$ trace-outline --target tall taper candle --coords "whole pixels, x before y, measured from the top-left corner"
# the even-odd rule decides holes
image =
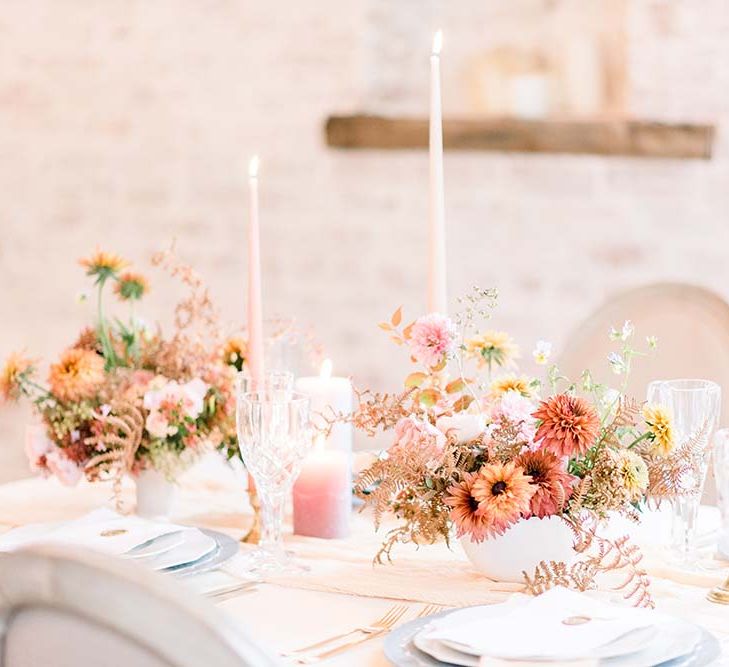
[[[430,87],[429,157],[430,175],[429,242],[428,287],[428,312],[447,313],[446,241],[445,232],[444,187],[442,120],[440,66],[440,54],[442,43],[442,31],[438,30],[434,36],[431,58]]]
[[[249,371],[254,383],[260,386],[264,375],[264,351],[261,286],[260,243],[258,193],[258,173],[259,159],[255,155],[249,162],[249,187],[250,201],[248,235],[248,357]]]

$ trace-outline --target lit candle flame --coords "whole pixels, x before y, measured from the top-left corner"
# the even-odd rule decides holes
[[[439,56],[441,52],[442,46],[443,37],[442,30],[438,29],[435,33],[433,38],[432,55]]]
[[[249,174],[250,178],[254,179],[258,177],[259,161],[259,157],[256,155],[250,159],[249,166]]]
[[[333,365],[331,359],[326,358],[322,363],[320,370],[320,378],[330,378],[332,375]]]

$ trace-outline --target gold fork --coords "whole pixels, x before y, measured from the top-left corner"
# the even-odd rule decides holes
[[[367,634],[363,637],[359,637],[339,646],[325,651],[312,656],[297,656],[297,661],[301,664],[312,664],[350,649],[355,646],[387,632],[391,630],[407,611],[407,607],[400,607],[395,614],[389,616],[386,626]],[[441,605],[426,605],[416,616],[416,618],[421,618],[429,616],[441,610]]]
[[[357,633],[363,633],[367,635],[387,629],[392,619],[397,620],[407,611],[406,605],[395,605],[389,609],[382,617],[369,625],[358,627],[338,635],[331,636],[320,641],[291,651],[280,654],[285,657],[295,656],[303,653],[307,653],[315,649]]]

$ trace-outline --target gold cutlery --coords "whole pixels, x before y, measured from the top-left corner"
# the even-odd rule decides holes
[[[256,589],[258,582],[254,581],[247,581],[223,588],[204,593],[203,595],[209,599],[218,602],[235,594],[247,592],[252,592]]]
[[[390,623],[393,623],[401,617],[407,610],[407,606],[403,605],[395,605],[388,610],[382,617],[369,625],[357,627],[346,632],[326,638],[318,642],[287,652],[282,653],[282,656],[288,657],[306,653],[336,641],[357,633],[363,633],[367,635],[388,629]]]
[[[725,605],[729,604],[729,577],[723,584],[715,587],[708,593],[707,598],[711,602]]]
[[[392,608],[378,621],[370,626],[366,626],[344,634],[337,636],[295,652],[296,661],[301,664],[312,664],[350,649],[373,638],[391,631],[395,625],[405,614],[408,610],[407,606],[401,605]],[[316,648],[348,636],[356,632],[363,632],[364,636],[358,637],[338,646],[313,655],[305,655],[310,651]],[[441,610],[442,606],[429,604],[417,613],[415,618],[421,618],[429,616]]]

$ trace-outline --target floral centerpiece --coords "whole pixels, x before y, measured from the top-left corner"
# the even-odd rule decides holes
[[[645,350],[634,349],[635,330],[630,322],[609,334],[618,347],[608,360],[614,372],[623,377],[622,388],[614,389],[594,381],[587,370],[578,381],[569,381],[549,359],[552,346],[540,340],[533,352],[535,362],[546,370],[541,377],[531,377],[518,372],[519,349],[508,333],[479,328],[497,299],[495,291],[478,289],[462,300],[463,310],[454,321],[434,312],[403,327],[401,309],[381,326],[397,344],[405,347],[418,369],[406,378],[404,389],[394,394],[359,393],[359,405],[351,416],[332,415],[331,419],[348,419],[371,435],[380,430],[392,431],[392,446],[359,475],[355,491],[373,511],[377,527],[386,515],[400,521],[388,534],[375,560],[389,559],[396,544],[409,542],[421,545],[458,536],[474,544],[498,540],[519,523],[554,517],[568,525],[574,536],[574,548],[586,558],[576,565],[541,561],[533,572],[523,573],[531,589],[538,592],[556,584],[590,587],[599,571],[627,568],[625,593],[641,604],[651,604],[646,574],[640,567],[640,552],[624,538],[612,541],[599,536],[599,522],[615,512],[637,521],[648,503],[676,495],[678,476],[698,460],[693,443],[676,444],[669,412],[661,405],[642,405],[624,394],[632,361],[656,347],[656,339],[648,338]]]
[[[135,475],[145,470],[158,470],[171,480],[202,453],[217,448],[230,456],[236,453],[234,414],[234,380],[245,361],[245,341],[240,338],[225,339],[220,332],[217,315],[202,281],[194,271],[177,260],[172,251],[157,254],[152,261],[180,279],[190,292],[175,308],[175,328],[171,337],[164,337],[160,328],[150,328],[135,314],[139,303],[150,289],[146,277],[129,270],[127,262],[116,255],[98,251],[80,263],[97,290],[97,316],[94,326],[84,329],[50,366],[45,384],[38,381],[38,362],[24,354],[11,354],[0,375],[0,394],[6,401],[29,397],[42,424],[41,432],[27,439],[26,448],[32,468],[43,475],[54,475],[63,483],[73,485],[82,477],[92,480],[114,478],[118,485],[124,473]],[[125,318],[107,316],[109,288],[128,312]]]

